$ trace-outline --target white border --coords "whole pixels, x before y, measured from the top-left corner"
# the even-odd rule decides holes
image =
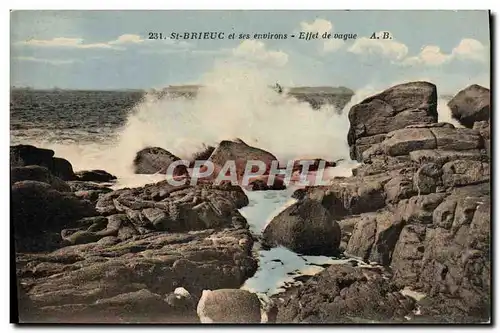
[[[343,0],[331,1],[324,1],[314,0],[293,2],[289,0],[276,0],[234,1],[211,2],[200,0],[168,1],[153,1],[127,2],[120,0],[94,0],[82,1],[79,3],[60,0],[56,1],[53,0],[41,2],[21,0],[12,3],[10,9],[104,9],[205,9],[315,9],[319,10],[332,9],[403,9],[407,10],[414,9],[450,9],[454,10],[467,9],[490,9],[494,3],[493,1],[480,0],[472,1],[455,1],[452,3],[448,1],[422,0],[418,1],[412,0],[397,2],[389,0],[383,0],[373,1],[369,0],[347,1]]]

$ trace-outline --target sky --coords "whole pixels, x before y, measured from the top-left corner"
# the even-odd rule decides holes
[[[267,72],[284,86],[345,86],[356,91],[370,87],[381,87],[412,80],[426,80],[436,84],[441,93],[454,93],[474,83],[489,87],[490,67],[489,13],[484,11],[216,11],[12,11],[11,16],[11,86],[27,86],[35,88],[96,89],[143,89],[164,87],[169,85],[196,84],[204,74],[213,70],[215,64],[226,61],[251,64]],[[186,32],[224,32],[224,39],[208,40],[172,39],[170,34]],[[349,35],[357,38],[304,40],[297,37],[302,32]],[[288,39],[255,39],[255,33],[288,34]],[[162,33],[162,40],[148,40],[150,33]],[[239,39],[239,34],[248,34],[249,39]],[[380,39],[369,39],[374,33]],[[235,33],[235,39],[228,38],[231,33]],[[384,33],[391,38],[383,39]]]

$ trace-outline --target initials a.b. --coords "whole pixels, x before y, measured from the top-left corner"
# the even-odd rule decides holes
[[[371,35],[370,39],[392,39],[392,36],[390,32],[384,31],[382,31],[377,33],[375,32]]]

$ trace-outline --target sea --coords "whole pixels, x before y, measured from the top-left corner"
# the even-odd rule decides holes
[[[382,90],[368,89],[359,90],[343,108],[328,103],[316,109],[309,104],[268,88],[269,84],[264,75],[234,70],[230,72],[212,73],[205,77],[196,98],[182,98],[159,94],[149,91],[38,90],[28,89],[12,89],[10,107],[10,145],[29,144],[54,150],[56,156],[68,159],[76,170],[104,169],[118,177],[112,188],[135,187],[163,180],[163,175],[135,175],[132,170],[132,162],[137,151],[147,146],[161,147],[182,158],[189,158],[206,145],[215,145],[222,140],[239,138],[251,145],[267,150],[282,160],[305,158],[322,158],[328,160],[344,159],[329,176],[352,176],[351,171],[358,163],[349,159],[349,148],[346,140],[349,127],[348,112],[351,106]],[[349,259],[320,256],[302,256],[282,247],[265,250],[256,242],[255,255],[259,260],[258,272],[241,287],[257,293],[264,298],[283,291],[287,287],[301,283],[302,277],[316,274],[330,265],[343,263]],[[239,210],[247,219],[252,233],[259,237],[267,223],[282,210],[294,203],[292,187],[282,191],[246,192],[251,204]],[[439,98],[438,108],[440,121],[450,122],[459,126],[451,117],[446,98]]]

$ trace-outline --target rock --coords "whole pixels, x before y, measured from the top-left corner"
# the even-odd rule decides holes
[[[353,223],[354,227],[351,233],[352,234],[348,239],[348,243],[345,252],[350,255],[351,255],[367,260],[369,259],[373,244],[374,244],[376,235],[377,227],[376,215],[368,213],[367,214],[363,214]]]
[[[312,201],[321,206],[340,222],[344,255],[358,257],[365,261],[382,265],[388,274],[382,278],[396,291],[408,288],[426,296],[418,301],[418,316],[415,307],[403,309],[395,318],[389,315],[395,312],[389,309],[402,303],[382,298],[387,294],[372,294],[365,298],[362,290],[376,291],[379,285],[370,285],[370,281],[348,278],[349,283],[356,283],[352,293],[357,296],[350,311],[343,299],[352,291],[329,291],[338,284],[325,276],[334,272],[332,267],[304,284],[282,294],[278,322],[304,322],[315,323],[375,321],[388,322],[406,321],[410,323],[425,322],[473,323],[489,321],[491,315],[491,263],[490,256],[491,220],[489,143],[490,137],[489,120],[475,121],[472,128],[456,128],[450,124],[426,120],[412,123],[390,131],[386,128],[399,125],[398,121],[388,121],[383,133],[382,116],[374,111],[387,115],[392,106],[378,99],[368,99],[364,106],[352,107],[351,128],[348,138],[352,153],[363,163],[352,170],[353,176],[333,179],[328,186],[307,187],[295,192],[293,196],[301,202]],[[422,101],[421,96],[416,96],[408,105]],[[427,105],[428,116],[434,107]],[[339,266],[334,265],[335,272],[342,270]],[[339,290],[346,289],[343,283]]]
[[[375,269],[369,269],[347,265],[333,265],[310,279],[300,288],[278,296],[285,300],[278,303],[277,323],[357,323],[364,322],[393,323],[398,322],[402,323],[406,321],[405,316],[412,312],[416,302],[407,296],[402,295],[397,287],[386,278],[389,273]]]
[[[478,131],[485,141],[488,140],[489,142],[490,138],[490,122],[489,120],[487,121],[479,121],[475,122],[472,129]]]
[[[165,233],[151,232],[115,243],[95,242],[64,247],[52,252],[41,254],[17,253],[18,277],[22,283],[29,281],[32,287],[26,292],[36,308],[43,309],[44,318],[60,319],[65,322],[82,318],[89,322],[119,322],[130,321],[153,322],[188,321],[186,316],[196,317],[196,303],[204,289],[239,288],[247,278],[253,275],[258,267],[252,256],[253,239],[249,231],[244,229],[227,229],[222,231],[207,230],[185,233]],[[179,286],[183,286],[192,296],[194,301],[190,307],[184,308],[179,304],[171,304],[158,295],[168,295],[175,291]],[[142,304],[145,308],[159,306],[148,315],[141,310],[125,310]],[[88,317],[88,313],[93,313],[93,317]]]
[[[374,214],[365,214],[356,225],[349,240],[345,253],[373,262],[377,262],[383,265],[388,265],[392,256],[392,252],[398,240],[401,231],[404,225],[401,219],[389,212]]]
[[[398,203],[393,213],[405,223],[428,224],[432,224],[432,217],[434,211],[444,199],[447,195],[444,193],[433,193],[426,195],[420,195],[414,196],[408,199],[402,200]]]
[[[409,198],[417,193],[418,189],[415,185],[410,176],[404,173],[397,175],[387,182],[384,186],[384,191],[386,195],[386,200],[384,201],[388,204],[395,204],[401,200]],[[421,185],[418,182],[417,185]]]
[[[88,171],[80,171],[75,173],[76,179],[79,181],[103,182],[110,182],[114,180],[116,180],[116,176],[114,176],[107,172],[103,170],[90,170]]]
[[[270,185],[268,185],[268,176],[261,176],[251,179],[247,188],[247,189],[253,191],[279,190],[283,190],[286,189],[283,178],[275,177],[273,183]]]
[[[18,322],[23,323],[37,321],[39,315],[37,310],[33,303],[27,294],[24,286],[19,283],[19,280],[16,281],[17,288],[17,292],[16,294],[17,298]]]
[[[215,164],[222,166],[228,161],[236,161],[238,175],[243,175],[247,161],[260,161],[264,162],[268,172],[272,162],[278,160],[275,156],[264,150],[250,146],[241,140],[237,141],[229,141],[227,140],[221,141],[217,147],[210,156],[209,160]]]
[[[489,164],[478,161],[466,160],[456,160],[444,164],[442,169],[443,175],[442,174],[443,185],[446,187],[454,187],[475,184],[485,182],[489,182],[490,178],[490,171]]]
[[[75,180],[75,176],[71,163],[65,159],[56,157],[55,156],[52,160],[53,166],[51,170],[52,173],[56,176],[64,180]]]
[[[437,123],[418,123],[406,126],[405,128],[445,128],[454,129],[455,127],[453,124],[445,122],[439,122]]]
[[[388,133],[382,142],[372,145],[361,153],[361,161],[366,162],[372,160],[374,156],[381,155],[398,156],[407,155],[417,151],[432,151],[437,148],[441,151],[460,151],[475,150],[483,148],[484,144],[482,139],[477,130],[465,128],[433,127],[429,126],[425,127],[421,126],[417,127],[405,128]]]
[[[89,201],[93,204],[96,204],[100,197],[101,196],[107,193],[114,192],[111,188],[94,183],[90,182],[78,181],[69,181],[65,183],[68,184],[75,196],[83,200]]]
[[[373,175],[362,177],[357,177],[342,179],[334,179],[331,185],[324,188],[319,187],[315,190],[310,192],[310,197],[319,200],[332,216],[342,218],[348,215],[359,214],[376,210],[385,206],[386,196],[384,186],[394,177],[387,173]]]
[[[58,233],[60,230],[83,217],[98,215],[93,206],[88,202],[79,200],[71,194],[58,192],[49,185],[45,183],[34,181],[22,181],[16,183],[12,186],[11,197],[11,218],[13,222],[17,251],[28,250],[42,250],[48,248],[52,248],[58,244],[44,243],[41,238],[46,234],[52,232]],[[31,245],[32,240],[36,243]]]
[[[300,159],[296,161],[295,162],[293,166],[293,172],[297,172],[302,173],[305,164],[306,165],[308,166],[308,170],[309,172],[318,170],[321,164],[325,164],[322,166],[325,168],[332,167],[336,167],[338,161],[328,161],[321,159],[318,158],[314,159]]]
[[[484,142],[484,146],[486,150],[488,157],[490,157],[490,152],[491,146],[490,139],[491,141],[490,134],[490,122],[488,121],[479,121],[474,123],[473,129],[478,131],[480,134]]]
[[[65,181],[72,180],[75,178],[72,166],[70,162],[62,158],[54,157],[54,151],[48,149],[44,149],[29,145],[17,145],[10,147],[10,151],[11,167],[20,167],[24,166],[37,165],[45,167],[54,175]]]
[[[178,323],[197,323],[196,313],[193,308],[181,310],[167,303],[161,296],[145,288],[134,291],[122,293],[108,298],[98,299],[95,303],[89,304],[74,304],[47,306],[41,308],[41,313],[43,314],[44,322],[75,323],[85,323],[96,324],[103,323],[107,324],[128,323],[161,323],[165,324]]]
[[[462,322],[466,317],[468,323],[489,318],[490,290],[490,264],[489,253],[490,203],[488,193],[474,185],[455,190],[444,200],[437,200],[426,208],[425,218],[413,219],[408,221],[393,252],[391,266],[394,272],[394,281],[401,286],[412,286],[428,294],[428,304],[422,305],[427,315],[436,316],[436,312],[443,311],[450,314],[449,322]],[[447,310],[438,306],[438,302],[447,303]],[[417,213],[421,210],[413,210]]]
[[[409,224],[404,226],[401,232],[392,254],[391,265],[394,271],[394,280],[398,282],[401,286],[419,286],[419,275],[422,268],[422,261],[425,249],[425,244],[424,242],[427,230],[426,225],[413,224]]]
[[[428,163],[421,166],[415,174],[413,178],[413,184],[419,195],[422,194],[427,194],[435,192],[439,186],[442,186],[442,182],[441,177],[442,173],[441,169],[438,164],[432,163]]]
[[[341,232],[338,223],[334,221],[330,213],[318,202],[311,200],[304,200],[298,202],[287,208],[274,218],[266,227],[263,233],[263,243],[267,246],[272,247],[282,245],[298,253],[309,255],[332,255],[336,253],[340,244],[341,236]]]
[[[194,162],[197,161],[204,161],[208,160],[211,155],[215,149],[215,147],[208,145],[203,145],[203,150],[202,150],[198,152],[194,153],[191,159],[190,167],[194,167]]]
[[[448,105],[451,110],[453,117],[466,127],[472,128],[475,121],[486,121],[490,119],[490,90],[481,86],[474,84],[462,90],[448,102]]]
[[[404,128],[406,129],[397,130],[388,134],[386,139],[380,144],[386,154],[392,156],[407,155],[413,151],[423,149],[432,149],[436,148],[436,139],[430,129],[424,128]]]
[[[436,144],[438,149],[447,150],[454,150],[458,151],[474,149],[479,149],[483,147],[483,142],[480,136],[478,131],[466,128],[458,128],[454,129],[448,128],[433,128],[431,130],[434,135],[436,139]]]
[[[410,156],[411,160],[417,162],[418,164],[433,163],[441,166],[448,162],[456,160],[482,160],[485,155],[479,150],[475,149],[468,150],[462,151],[457,151],[453,150],[451,151],[436,149],[432,150],[418,150],[410,152]]]
[[[130,322],[197,322],[196,305],[204,289],[239,288],[258,268],[252,253],[253,239],[245,219],[237,210],[248,204],[248,199],[241,187],[228,184],[218,185],[203,183],[196,186],[172,186],[166,181],[135,188],[127,188],[100,194],[94,208],[92,204],[71,194],[57,192],[47,183],[20,180],[12,185],[12,215],[16,244],[16,264],[19,282],[30,285],[26,293],[43,320],[68,323],[73,322],[113,323]],[[97,190],[104,188],[91,182],[71,181],[70,188],[79,192]],[[180,286],[189,291],[190,296],[180,295]]]
[[[11,185],[17,182],[22,181],[28,180],[41,182],[46,183],[50,185],[56,190],[62,192],[70,192],[71,190],[70,186],[65,182],[59,178],[55,176],[53,176],[47,168],[37,165],[29,165],[31,166],[19,167],[15,167],[11,168]]]
[[[134,166],[134,172],[137,174],[150,174],[161,173],[165,174],[170,164],[181,159],[166,150],[158,147],[148,147],[143,149],[136,153],[136,156],[133,162]],[[176,175],[183,175],[187,174],[187,169],[184,165],[180,165],[175,168],[174,173]]]
[[[474,312],[464,312],[464,308],[467,309],[467,305],[465,307],[454,299],[447,298],[446,296],[438,294],[437,296],[424,298],[424,300],[418,303],[419,315],[412,318],[411,323],[415,323],[458,324],[484,324],[491,323],[491,318],[489,315],[489,309],[483,308],[475,309]]]
[[[44,166],[50,169],[52,165],[52,159],[54,155],[54,151],[52,150],[40,148],[30,145],[17,145],[15,146],[10,146],[10,155],[11,167],[33,165],[37,165]]]
[[[206,323],[261,323],[261,315],[260,302],[256,294],[251,293],[245,290],[237,289],[222,289],[218,290],[204,290],[197,307],[197,312],[201,322]]]
[[[411,82],[392,87],[353,106],[349,112],[350,127],[348,137],[348,143],[351,148],[351,158],[361,161],[361,153],[370,144],[375,143],[381,139],[380,135],[372,141],[365,141],[366,139],[360,142],[360,149],[356,149],[357,139],[388,133],[398,129],[402,129],[409,125],[424,123],[433,123],[437,122],[437,93],[435,85],[427,82]]]
[[[356,140],[356,144],[351,146],[350,149],[350,154],[351,158],[356,159],[359,161],[363,155],[363,152],[370,148],[371,146],[381,142],[385,140],[387,133],[382,133],[384,134],[378,134],[366,137],[361,137]]]
[[[192,295],[183,287],[177,287],[173,293],[168,294],[165,300],[170,306],[178,312],[192,312],[196,307],[196,301]],[[196,322],[198,322],[198,318],[196,318]]]

